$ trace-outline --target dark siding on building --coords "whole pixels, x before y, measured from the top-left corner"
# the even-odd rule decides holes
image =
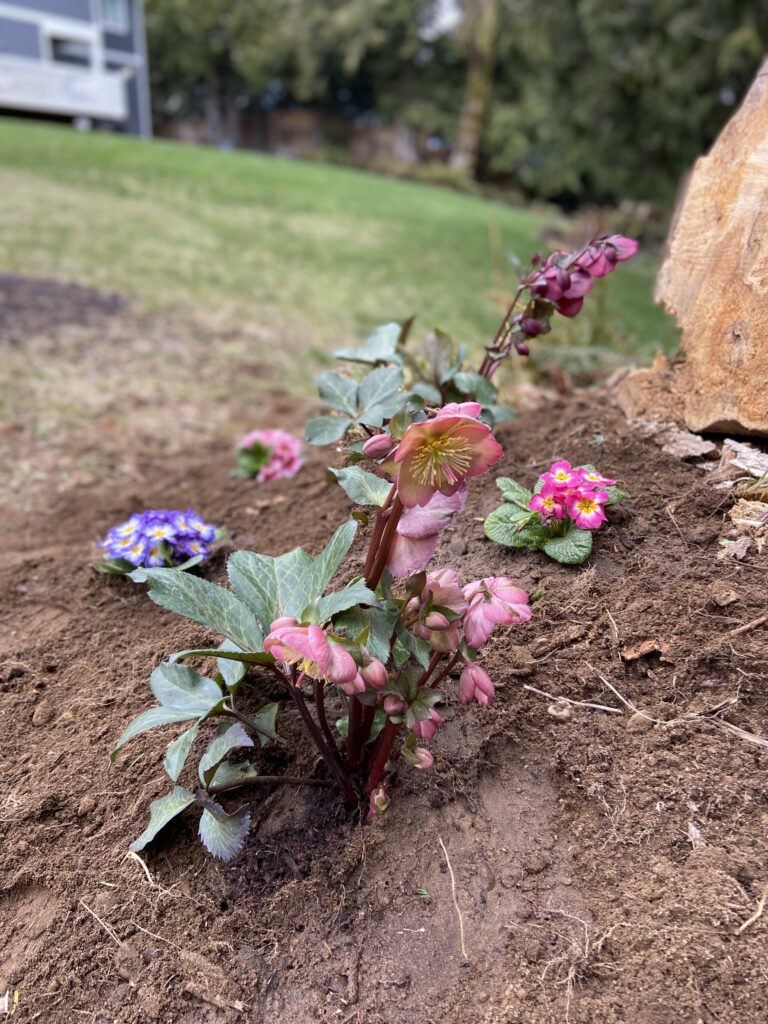
[[[41,49],[39,33],[37,25],[29,22],[0,17],[0,53],[29,58],[41,58]]]

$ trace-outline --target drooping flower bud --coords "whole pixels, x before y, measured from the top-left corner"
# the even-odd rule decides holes
[[[415,747],[411,752],[411,753],[415,759],[413,766],[421,770],[427,770],[433,767],[434,762],[434,758],[431,752],[425,748]]]
[[[379,690],[385,687],[389,677],[387,669],[381,661],[373,657],[369,663],[363,666],[360,673],[365,683],[373,689]]]
[[[467,704],[474,699],[483,707],[487,707],[495,697],[495,689],[489,676],[481,667],[474,663],[467,663],[460,677],[459,690],[459,696],[461,704]]]
[[[425,626],[431,630],[444,630],[448,628],[450,624],[449,620],[443,613],[433,610],[432,609],[425,617],[423,621]]]
[[[524,317],[520,323],[520,328],[527,337],[536,337],[542,333],[543,325],[540,320],[535,317]]]
[[[357,673],[353,680],[346,681],[340,684],[340,687],[346,695],[351,697],[366,690],[366,685],[364,680],[360,673]]]
[[[362,452],[366,457],[377,460],[386,458],[393,450],[396,446],[396,442],[389,434],[383,433],[379,433],[374,435],[366,440],[362,447]]]
[[[419,739],[428,742],[432,740],[438,729],[445,721],[434,708],[429,708],[429,719],[416,721],[411,729]]]
[[[369,800],[369,811],[368,818],[369,822],[375,816],[377,812],[382,812],[386,811],[390,804],[390,799],[386,791],[383,786],[378,786],[371,794]]]
[[[405,708],[405,703],[402,698],[397,694],[392,693],[385,696],[383,703],[384,711],[389,715],[400,715]]]
[[[528,345],[522,342],[517,342],[514,347],[517,352],[520,356],[527,356],[531,353]]]

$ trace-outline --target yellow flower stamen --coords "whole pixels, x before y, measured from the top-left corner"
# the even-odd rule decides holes
[[[457,436],[443,435],[436,437],[425,439],[413,456],[412,467],[413,474],[421,484],[438,488],[456,483],[465,476],[472,463],[471,444],[465,437]]]

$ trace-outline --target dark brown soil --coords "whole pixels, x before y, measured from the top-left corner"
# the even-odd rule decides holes
[[[207,858],[196,838],[194,816],[182,818],[145,852],[146,870],[124,852],[144,826],[149,802],[168,788],[161,765],[168,730],[136,738],[111,768],[108,752],[127,721],[150,703],[147,676],[168,652],[200,643],[206,633],[153,605],[140,586],[94,574],[91,545],[111,524],[143,506],[194,506],[231,533],[205,574],[220,581],[227,552],[241,546],[276,554],[300,543],[316,553],[349,507],[341,490],[327,481],[320,451],[296,480],[263,487],[231,479],[228,445],[202,442],[180,456],[139,460],[137,474],[52,493],[46,508],[30,513],[8,504],[0,537],[2,854],[0,992],[18,993],[18,1022],[112,1024],[302,1024],[314,1021],[364,1024],[549,1024],[695,1024],[763,1022],[768,1004],[767,913],[744,928],[768,888],[765,749],[707,715],[733,697],[722,718],[754,735],[767,732],[768,625],[728,635],[766,610],[767,560],[717,561],[717,538],[730,498],[710,486],[703,471],[673,459],[636,433],[597,392],[578,394],[544,411],[527,413],[499,434],[507,454],[499,472],[531,482],[553,456],[595,462],[633,494],[597,536],[595,554],[584,569],[562,568],[539,554],[509,551],[484,540],[480,518],[497,503],[491,479],[475,483],[466,512],[440,549],[436,564],[454,563],[465,579],[505,572],[538,594],[531,623],[497,632],[483,658],[500,691],[491,709],[448,707],[432,773],[400,770],[389,811],[370,827],[354,823],[332,791],[278,788],[249,796],[255,825],[243,854],[229,867]],[[565,722],[547,713],[550,702],[523,687],[613,707],[621,714],[575,707]],[[265,766],[304,774],[313,767],[311,751],[304,746],[291,755],[264,753]],[[710,601],[709,586],[725,579],[739,600],[723,609]],[[467,960],[462,962],[458,907],[463,917]],[[606,683],[648,716],[635,716]],[[362,548],[355,549],[346,571],[359,567]],[[457,880],[454,903],[448,860]]]

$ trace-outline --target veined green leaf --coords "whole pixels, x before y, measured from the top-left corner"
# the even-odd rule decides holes
[[[170,821],[195,802],[195,795],[182,787],[176,786],[170,794],[152,801],[150,808],[150,820],[148,826],[142,834],[129,848],[132,852],[140,852]]]
[[[225,685],[231,693],[236,692],[238,685],[244,677],[247,671],[246,664],[239,658],[217,657],[217,666]],[[229,655],[234,654],[239,655],[243,653],[238,647],[226,638],[217,650],[221,653]]]
[[[323,593],[351,547],[356,533],[358,524],[351,517],[337,529],[325,547],[320,553],[314,563],[313,571],[314,575],[314,584],[317,596]]]
[[[548,556],[563,564],[581,564],[586,561],[592,551],[592,531],[583,530],[572,524],[564,536],[553,537],[544,544],[543,549]]]
[[[221,725],[217,730],[216,734],[200,760],[198,768],[199,777],[201,784],[207,787],[210,783],[217,766],[232,750],[240,748],[252,748],[254,743],[241,724],[237,722],[230,725]]]
[[[328,371],[315,378],[320,398],[333,409],[352,417],[356,416],[358,405],[357,399],[358,393],[358,386],[356,381],[332,371]]]
[[[526,524],[533,521],[537,516],[526,508],[521,508],[518,504],[505,503],[491,512],[484,522],[484,529],[486,536],[497,543],[512,547],[529,547],[530,537],[526,535],[525,530]]]
[[[162,663],[153,672],[150,678],[150,687],[158,702],[168,709],[187,712],[191,718],[205,715],[221,700],[223,695],[220,686],[213,680],[200,674],[188,665]]]
[[[250,828],[251,819],[247,806],[232,814],[228,814],[216,801],[208,800],[200,820],[199,836],[203,844],[212,855],[224,861],[231,860],[241,849]]]
[[[362,579],[351,583],[340,591],[320,598],[316,605],[318,623],[324,623],[339,613],[358,604],[372,605],[376,604],[376,596],[366,585]]]
[[[117,742],[112,752],[112,760],[121,747],[134,737],[153,728],[164,725],[188,721],[198,716],[194,713],[161,707],[152,707],[138,715],[127,727]]]
[[[161,606],[223,635],[244,650],[258,652],[263,650],[263,635],[251,610],[233,593],[204,579],[171,569],[149,569],[142,570],[148,583],[150,598]]]
[[[260,773],[257,766],[248,761],[234,763],[226,760],[219,764],[209,784],[209,788],[220,786],[234,789],[236,784],[246,785],[259,777]]]
[[[360,505],[371,505],[380,507],[384,505],[392,487],[391,483],[357,466],[350,466],[340,469],[330,468],[341,486],[353,502]]]
[[[358,390],[360,407],[366,410],[377,404],[383,403],[401,388],[403,381],[403,373],[399,367],[377,367],[368,374],[361,382]]]
[[[335,357],[343,360],[366,363],[387,362],[400,362],[400,357],[395,353],[403,329],[400,324],[392,322],[377,327],[362,346],[355,348],[347,348],[338,350],[333,353]]]
[[[169,744],[164,761],[164,768],[173,782],[177,781],[182,771],[187,758],[198,732],[199,726],[196,722]]]
[[[310,419],[305,426],[304,437],[308,443],[321,446],[333,443],[341,439],[353,422],[350,418],[342,416],[331,416],[325,415]]]
[[[533,496],[532,492],[511,478],[505,477],[498,477],[495,482],[505,501],[514,504],[523,509],[529,512],[529,505]]]

